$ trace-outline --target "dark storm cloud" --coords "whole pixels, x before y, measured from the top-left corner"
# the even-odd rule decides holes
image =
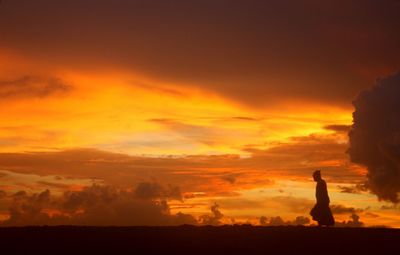
[[[362,91],[354,101],[353,126],[349,133],[350,143],[349,154],[352,161],[366,166],[368,170],[368,178],[367,187],[381,199],[395,202],[399,202],[398,193],[400,190],[400,72],[398,74],[379,80],[376,85],[370,89]]]
[[[55,78],[47,78],[32,76],[27,75],[13,80],[0,80],[0,96],[1,100],[19,98],[41,98],[49,96],[55,94],[65,93],[69,91],[72,87],[66,84],[59,79]]]
[[[0,11],[0,32],[2,36],[0,48],[10,48],[14,51],[55,66],[98,68],[116,67],[131,70],[165,81],[201,86],[250,105],[267,105],[276,100],[295,98],[348,103],[354,95],[378,74],[399,68],[400,52],[398,48],[400,41],[398,12],[400,7],[396,1],[357,0],[353,1],[278,0],[266,1],[213,0],[195,1],[174,0],[134,1],[89,0],[55,1],[48,0],[32,1],[14,0],[3,1]]]

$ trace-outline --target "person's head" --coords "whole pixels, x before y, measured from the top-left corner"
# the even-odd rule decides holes
[[[314,181],[317,181],[321,180],[321,171],[320,170],[316,170],[313,174]]]

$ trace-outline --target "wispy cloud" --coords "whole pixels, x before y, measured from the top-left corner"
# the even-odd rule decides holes
[[[63,82],[63,81],[57,78],[46,78],[35,76],[31,76],[27,75],[13,80],[0,80],[0,94],[1,100],[13,99],[34,98],[42,98],[47,97],[53,95],[60,95],[64,94],[68,92],[72,89],[72,86]]]

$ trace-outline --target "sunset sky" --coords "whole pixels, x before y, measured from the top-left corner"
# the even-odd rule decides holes
[[[230,224],[234,223],[273,224],[281,219],[288,224],[316,224],[306,220],[315,202],[315,183],[312,179],[313,170],[320,169],[328,185],[332,211],[338,223],[353,225],[400,227],[400,213],[396,195],[400,190],[400,112],[391,112],[393,128],[389,131],[382,129],[385,138],[358,143],[363,125],[355,126],[351,160],[347,152],[350,148],[349,137],[355,107],[359,107],[360,119],[368,115],[363,110],[381,108],[374,90],[367,90],[379,83],[382,90],[394,83],[390,99],[400,101],[400,45],[400,2],[396,0],[364,1],[214,0],[189,1],[177,0],[73,0],[65,1],[43,0],[3,0],[0,4],[0,220],[3,225],[61,224],[118,225]],[[393,163],[394,180],[387,185],[385,178],[375,179],[376,161],[365,160],[359,152],[360,144],[375,148]],[[385,115],[376,110],[375,120]],[[369,102],[376,104],[366,109]]]

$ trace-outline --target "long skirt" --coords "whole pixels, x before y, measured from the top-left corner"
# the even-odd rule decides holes
[[[334,218],[331,211],[329,207],[329,205],[317,204],[311,209],[310,214],[311,215],[313,220],[318,221],[318,225],[333,226],[335,223]]]

